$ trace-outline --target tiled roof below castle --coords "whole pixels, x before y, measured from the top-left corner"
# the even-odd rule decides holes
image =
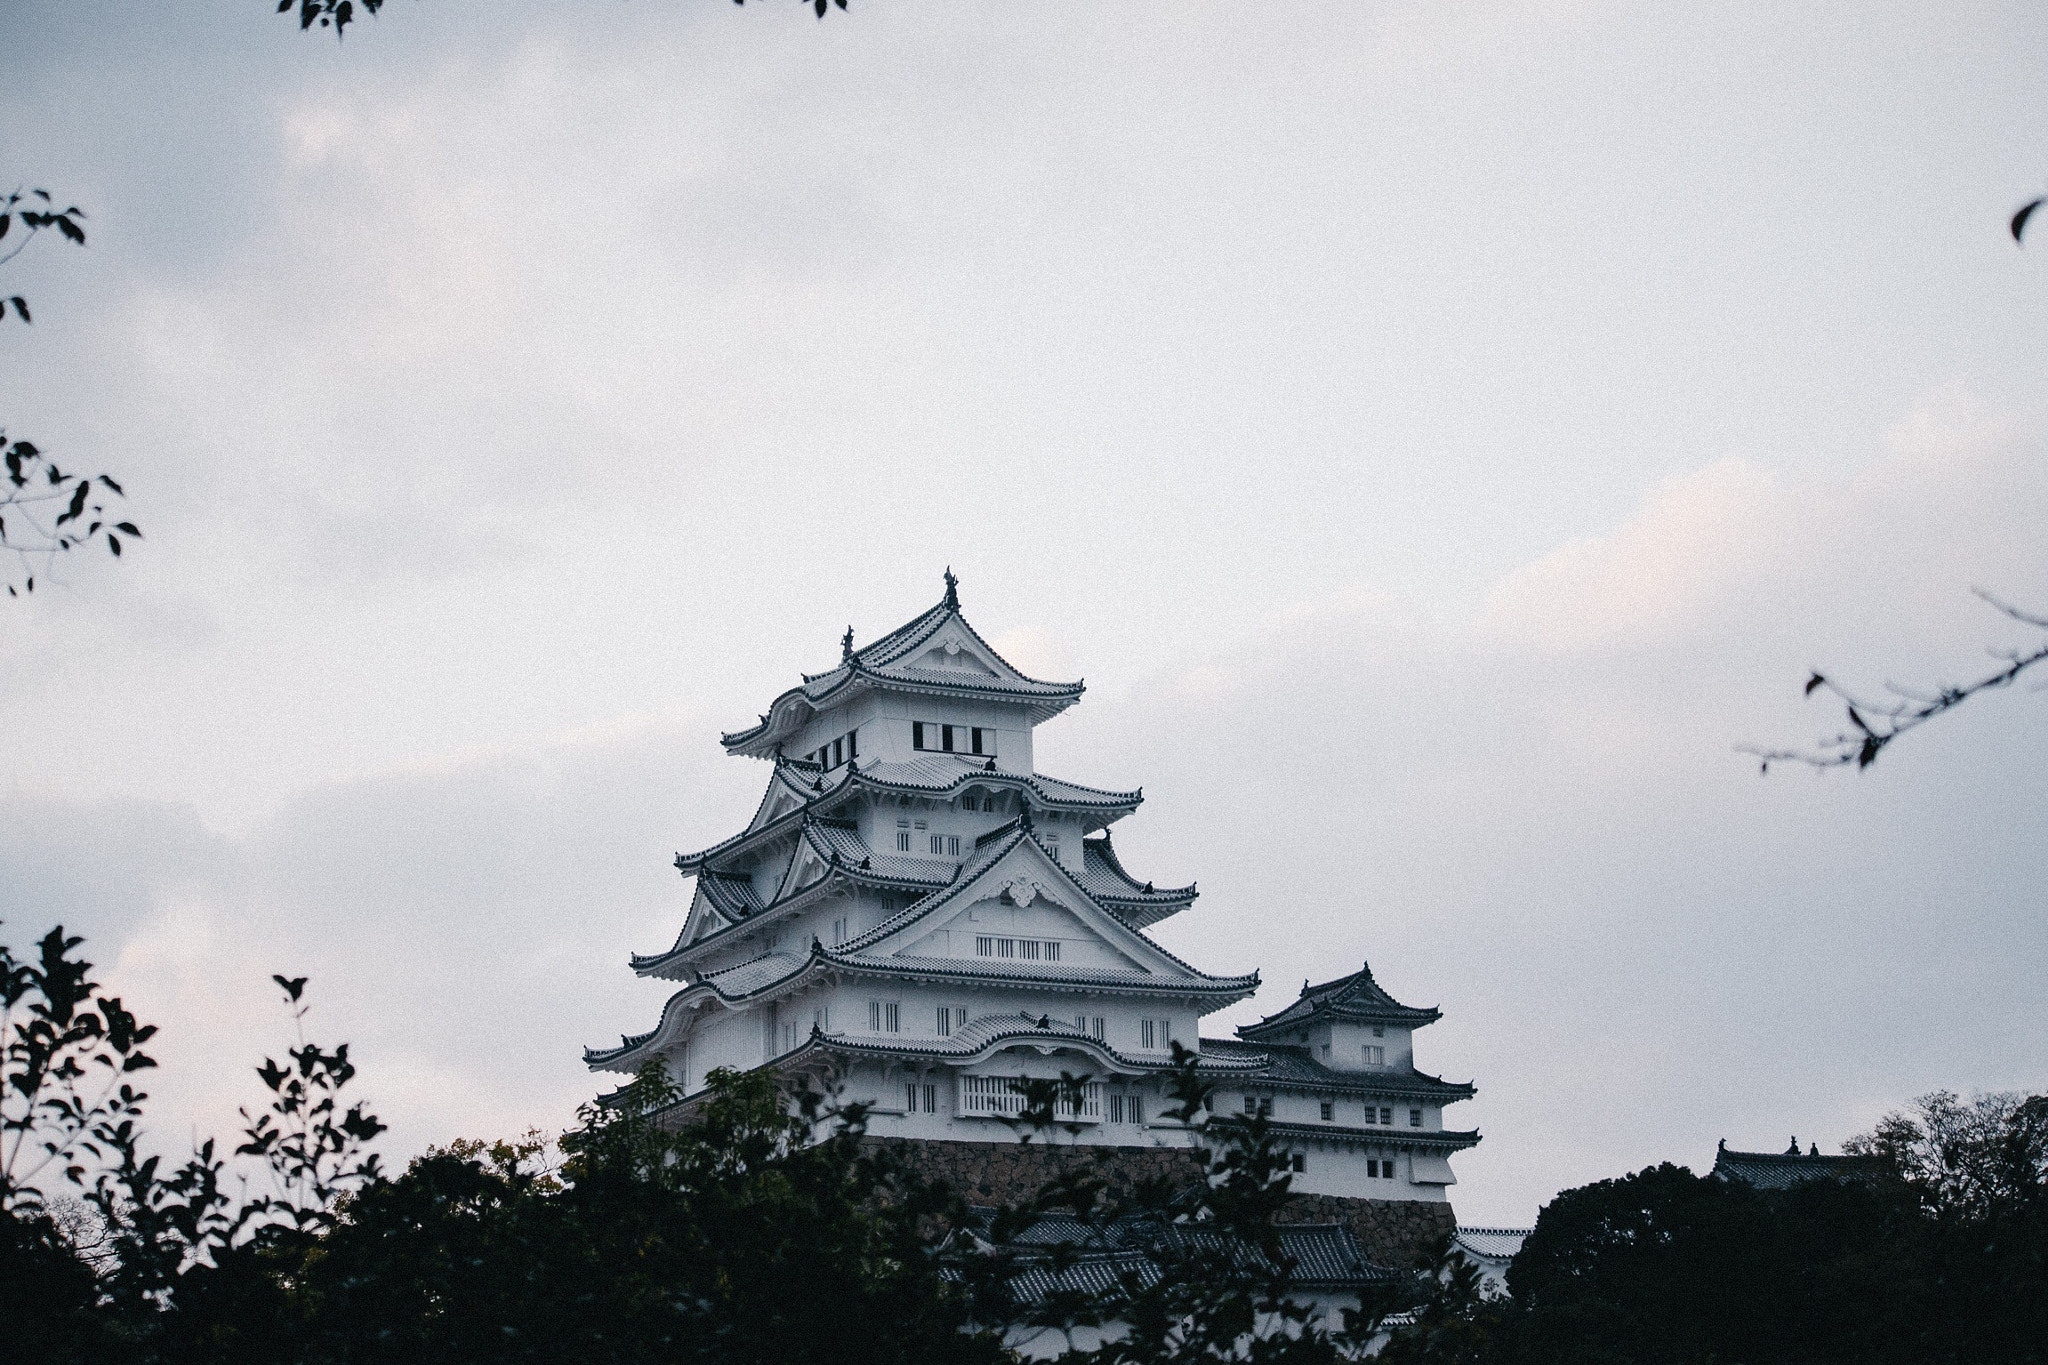
[[[1795,1140],[1785,1153],[1759,1153],[1730,1150],[1723,1139],[1718,1148],[1715,1162],[1710,1174],[1713,1178],[1767,1190],[1782,1190],[1817,1179],[1834,1179],[1861,1183],[1876,1179],[1882,1168],[1873,1158],[1850,1155],[1821,1155],[1815,1146],[1805,1153],[1799,1151]]]

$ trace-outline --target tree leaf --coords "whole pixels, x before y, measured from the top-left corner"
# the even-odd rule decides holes
[[[2010,231],[2016,243],[2022,243],[2022,234],[2031,216],[2044,202],[2048,202],[2048,197],[2034,199],[2021,207],[2014,213],[2010,223]]]

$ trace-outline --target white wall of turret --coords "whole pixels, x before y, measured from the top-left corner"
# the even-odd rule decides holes
[[[783,752],[791,758],[805,758],[851,732],[858,732],[857,748],[861,760],[907,761],[949,752],[979,763],[993,757],[998,771],[1025,774],[1033,772],[1032,730],[1027,708],[1015,705],[891,691],[864,695],[816,716],[783,742]],[[982,730],[982,753],[974,751],[975,730]],[[945,748],[947,726],[952,727],[953,748]],[[921,723],[926,727],[920,747],[916,727]]]

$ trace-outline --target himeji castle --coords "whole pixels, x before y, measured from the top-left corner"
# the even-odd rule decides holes
[[[1139,808],[1141,791],[1104,790],[1038,772],[1033,732],[1080,701],[1084,685],[1033,680],[1007,663],[965,619],[950,571],[942,600],[902,627],[858,649],[849,629],[837,665],[782,693],[756,724],[722,737],[727,752],[766,761],[766,791],[742,832],[674,862],[695,884],[689,911],[672,948],[631,960],[635,973],[681,983],[652,1029],[585,1056],[592,1069],[629,1073],[662,1058],[688,1109],[716,1067],[830,1077],[845,1098],[872,1105],[871,1134],[926,1144],[935,1160],[1018,1145],[1004,1121],[1019,1113],[1018,1077],[1088,1077],[1061,1117],[1087,1146],[1185,1150],[1191,1134],[1167,1117],[1172,1044],[1198,1051],[1219,1109],[1267,1113],[1290,1150],[1296,1191],[1323,1198],[1322,1214],[1358,1224],[1352,1201],[1432,1205],[1414,1231],[1449,1230],[1450,1155],[1477,1143],[1479,1134],[1445,1127],[1444,1109],[1475,1091],[1416,1070],[1412,1040],[1439,1012],[1399,1003],[1363,969],[1305,989],[1293,1004],[1226,1039],[1201,1037],[1201,1019],[1254,994],[1258,973],[1212,975],[1166,951],[1146,930],[1194,904],[1195,885],[1168,885],[1124,867],[1109,828]]]

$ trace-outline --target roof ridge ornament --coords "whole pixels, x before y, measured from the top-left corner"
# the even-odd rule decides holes
[[[948,565],[944,573],[944,580],[946,587],[944,603],[947,608],[957,610],[960,606],[957,590],[958,580]]]
[[[853,657],[853,641],[854,635],[853,626],[849,624],[842,639],[842,662],[850,661]]]

